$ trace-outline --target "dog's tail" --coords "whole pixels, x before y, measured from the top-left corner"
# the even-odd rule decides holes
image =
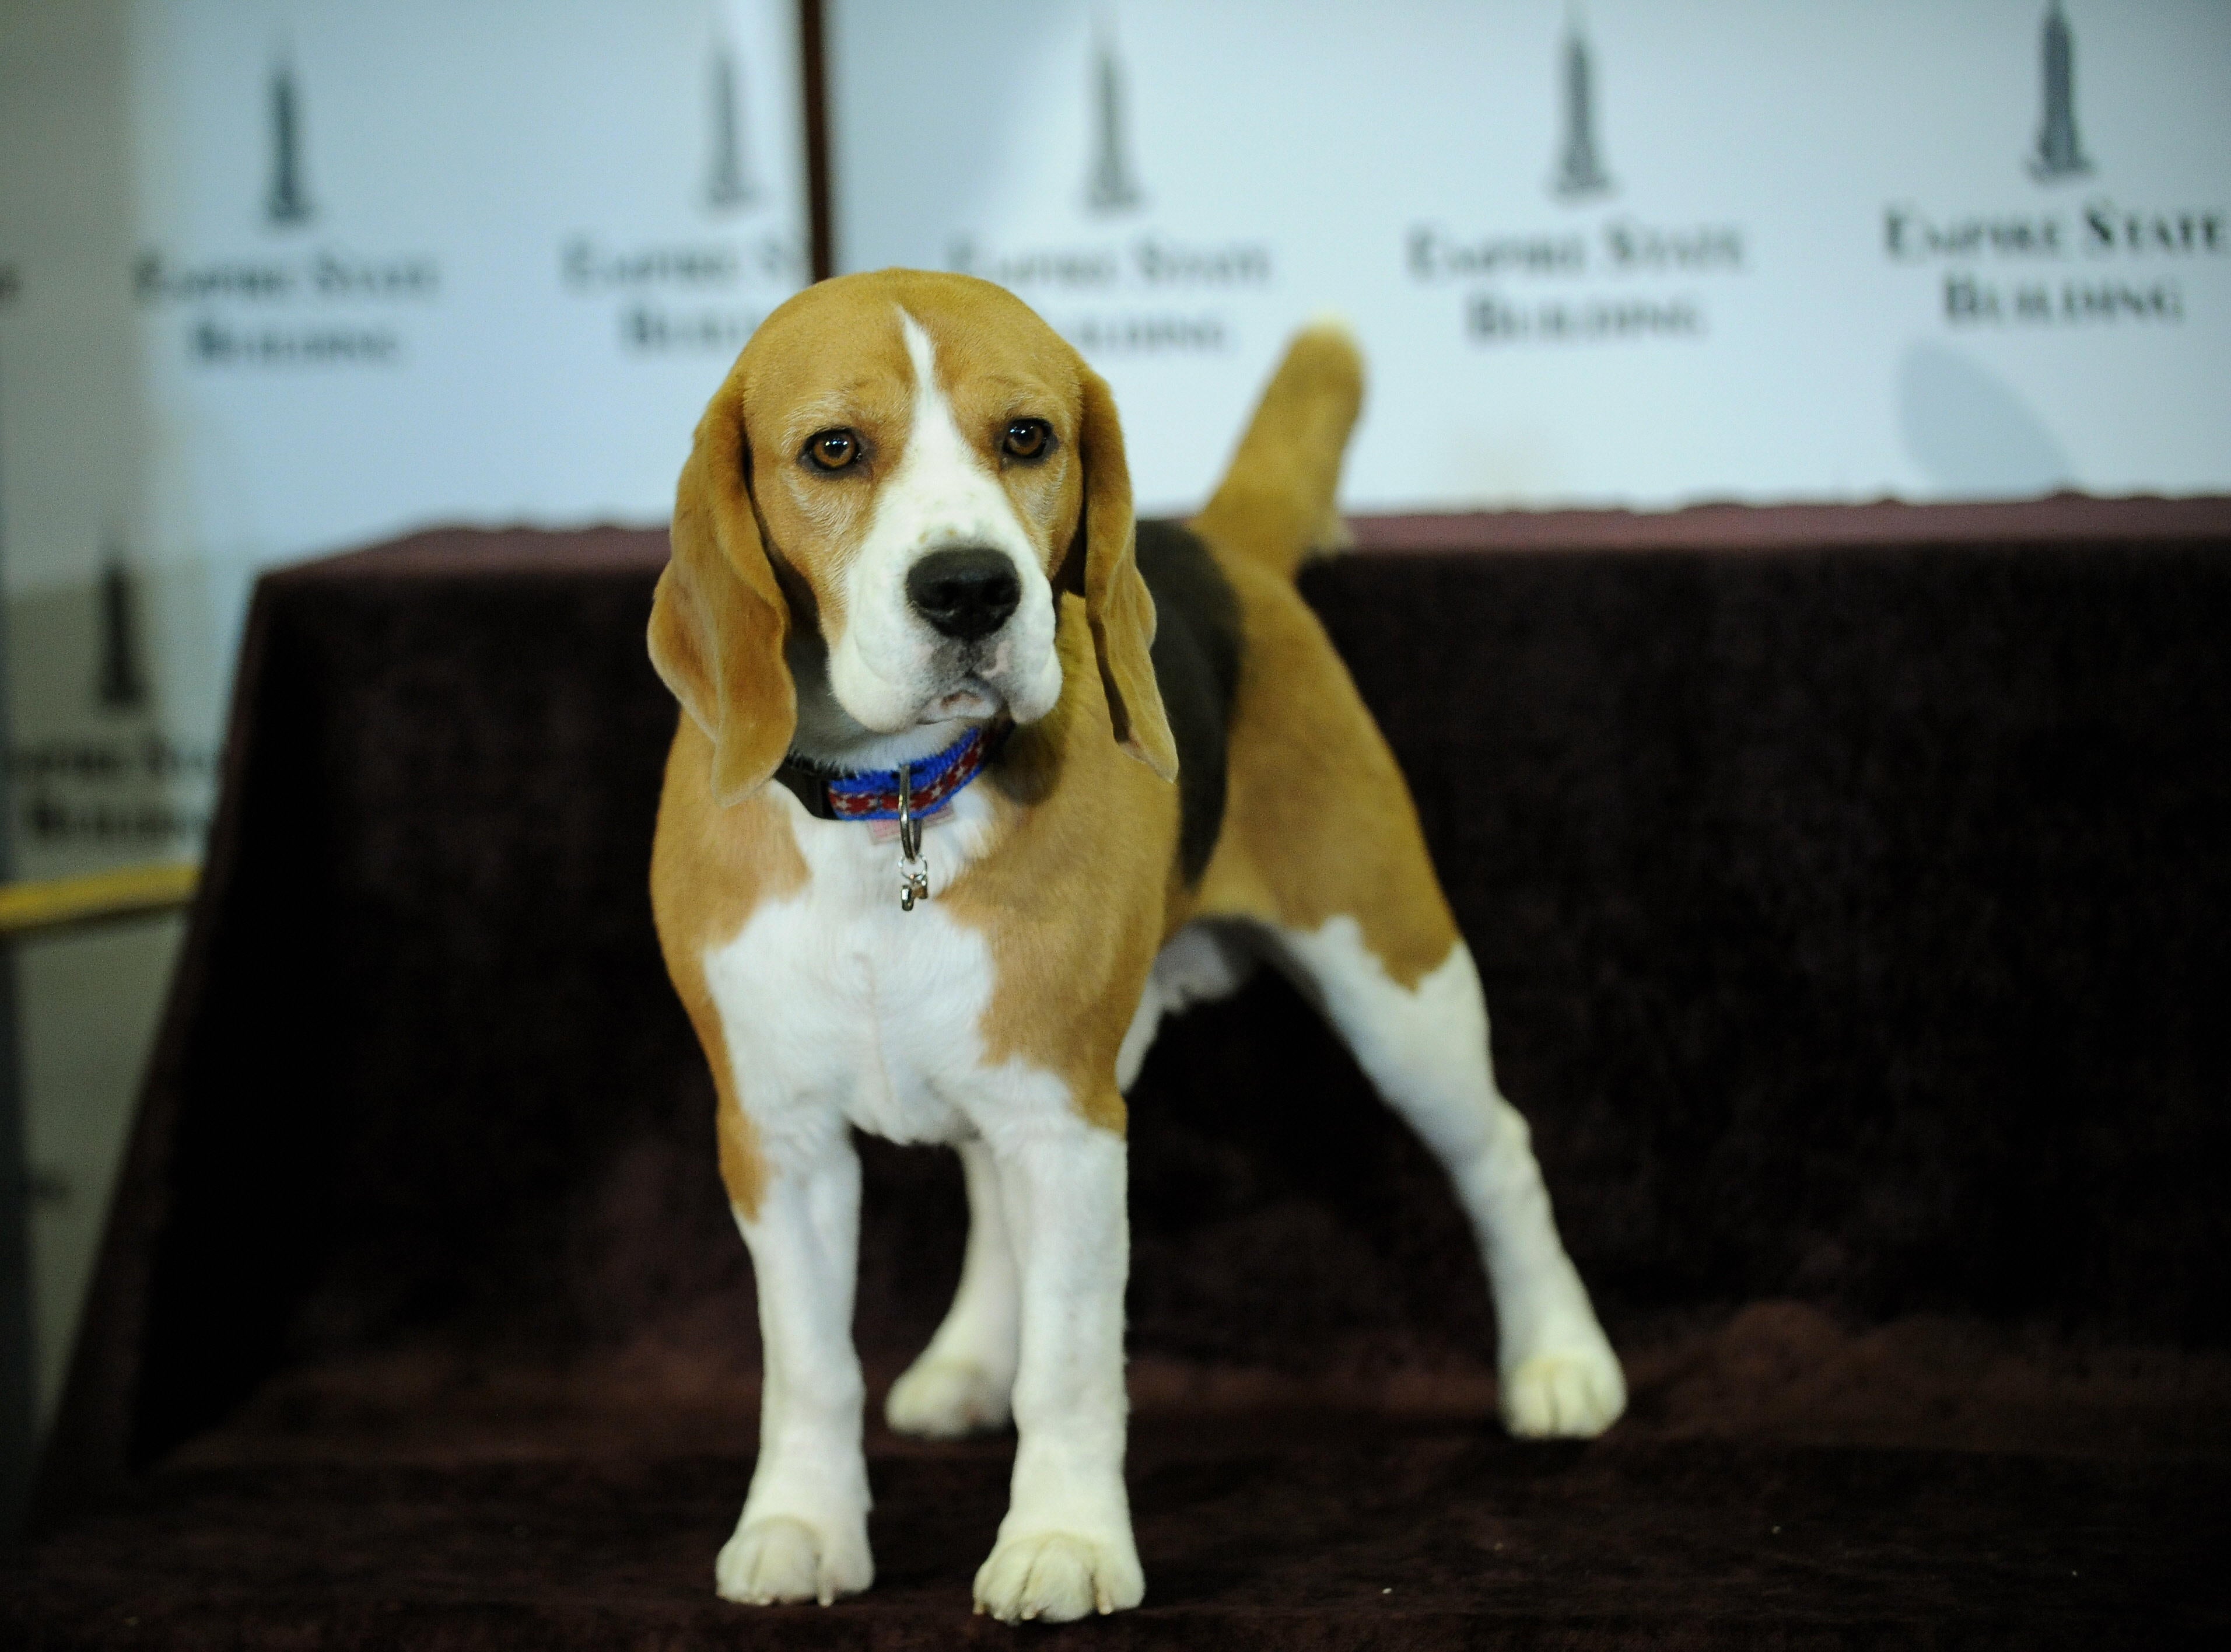
[[[1265,391],[1215,494],[1192,525],[1209,543],[1258,561],[1290,577],[1309,556],[1340,548],[1349,541],[1334,505],[1344,450],[1360,409],[1363,390],[1363,363],[1355,336],[1343,321],[1329,316],[1314,321],[1297,334]]]

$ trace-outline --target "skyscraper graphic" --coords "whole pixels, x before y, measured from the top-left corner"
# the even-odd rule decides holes
[[[149,692],[140,654],[133,582],[120,550],[111,547],[101,578],[100,598],[100,664],[95,691],[98,703],[105,710],[137,710],[146,705]]]
[[[298,100],[290,62],[282,55],[273,69],[269,91],[273,162],[272,180],[266,209],[268,222],[277,226],[294,225],[308,222],[313,213],[303,184],[301,155],[301,123]]]
[[[2092,170],[2089,159],[2083,154],[2075,124],[2073,83],[2073,37],[2060,0],[2051,0],[2042,29],[2043,113],[2035,152],[2028,164],[2032,175],[2042,182],[2085,175]]]
[[[1568,11],[1562,56],[1562,87],[1564,121],[1564,144],[1551,191],[1560,198],[1573,200],[1607,191],[1613,186],[1599,158],[1594,133],[1590,54],[1578,11]]]
[[[1088,182],[1087,204],[1092,211],[1104,213],[1118,212],[1137,207],[1144,198],[1126,158],[1121,69],[1109,31],[1096,26],[1094,63],[1091,87],[1096,118],[1094,133],[1096,147]]]
[[[707,195],[710,206],[728,211],[751,205],[758,197],[746,163],[737,67],[732,52],[724,45],[716,47],[713,59],[711,105],[712,157]]]

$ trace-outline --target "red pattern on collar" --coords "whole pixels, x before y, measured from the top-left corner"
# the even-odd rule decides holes
[[[990,748],[984,729],[974,729],[954,748],[908,765],[912,788],[909,810],[917,819],[933,813],[975,778],[986,762]],[[838,820],[865,820],[896,818],[899,801],[898,771],[895,768],[831,784],[827,794],[833,815]],[[874,786],[852,789],[860,780],[873,780]],[[944,766],[926,779],[920,776],[941,763]]]

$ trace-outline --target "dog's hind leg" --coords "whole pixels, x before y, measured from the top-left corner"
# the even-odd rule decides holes
[[[1418,1131],[1445,1166],[1472,1226],[1494,1296],[1504,1417],[1515,1434],[1592,1436],[1625,1409],[1624,1377],[1558,1235],[1525,1123],[1497,1089],[1491,1064],[1486,1011],[1478,974],[1435,875],[1405,780],[1322,628],[1282,577],[1229,557],[1224,561],[1243,606],[1248,662],[1235,706],[1229,794],[1223,833],[1200,891],[1198,916],[1251,919],[1276,958],[1322,1009],[1386,1101]]]
[[[1018,1285],[996,1167],[989,1146],[980,1138],[960,1144],[969,1208],[969,1227],[960,1284],[947,1315],[924,1351],[891,1387],[886,1401],[885,1419],[898,1432],[929,1438],[951,1438],[1002,1427],[1008,1422],[1018,1351]]]
[[[1341,915],[1310,930],[1277,927],[1271,931],[1272,953],[1321,1008],[1384,1098],[1420,1136],[1445,1168],[1471,1226],[1488,1274],[1497,1318],[1502,1415],[1512,1433],[1525,1436],[1593,1436],[1615,1421],[1626,1403],[1622,1372],[1558,1234],[1525,1120],[1500,1094],[1493,1079],[1484,996],[1471,956],[1460,938],[1452,942],[1443,962],[1406,986],[1392,975],[1353,917]]]

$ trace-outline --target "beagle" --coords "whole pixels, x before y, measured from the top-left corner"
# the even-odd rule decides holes
[[[1342,328],[1319,324],[1297,338],[1212,502],[1188,527],[1135,523],[1122,439],[1109,387],[1019,299],[968,276],[894,270],[824,281],[783,304],[750,339],[695,431],[648,629],[651,659],[683,709],[664,776],[650,880],[663,957],[713,1070],[720,1169],[755,1272],[765,1364],[760,1453],[740,1519],[715,1565],[718,1592],[734,1602],[829,1601],[871,1584],[861,1369],[851,1341],[859,1182],[850,1130],[959,1149],[971,1218],[959,1292],[929,1344],[888,1394],[889,1424],[922,1436],[1016,1426],[1010,1506],[973,1587],[980,1613],[1057,1621],[1137,1605],[1145,1590],[1125,1489],[1126,1092],[1164,1014],[1235,988],[1255,958],[1269,958],[1317,1002],[1377,1088],[1445,1163],[1475,1230],[1497,1308],[1503,1417],[1520,1435],[1594,1435],[1625,1408],[1623,1374],[1557,1234],[1524,1123],[1495,1087],[1480,980],[1437,882],[1402,775],[1291,575],[1330,528],[1340,460],[1362,394],[1361,360]]]

